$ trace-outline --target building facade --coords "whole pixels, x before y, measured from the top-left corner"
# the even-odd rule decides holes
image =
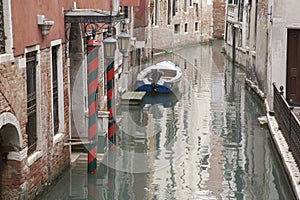
[[[189,43],[206,42],[212,39],[213,27],[212,13],[213,5],[213,1],[185,0],[181,1],[177,0],[166,0],[164,1],[154,0],[149,2],[150,4],[150,11],[148,17],[148,33],[147,44],[150,48],[161,49],[170,48],[182,45]]]
[[[147,49],[153,49],[159,51],[174,48],[182,45],[194,43],[208,42],[214,37],[223,38],[224,28],[225,9],[226,2],[223,0],[165,0],[148,0],[146,1],[141,1],[140,6],[135,9],[135,19],[133,35],[136,39],[138,46],[143,46]]]
[[[83,11],[102,10],[111,10],[117,13],[121,10],[129,15],[127,19],[129,32],[133,38],[131,42],[131,51],[129,55],[129,63],[134,66],[140,66],[143,58],[143,49],[148,48],[164,49],[184,44],[209,41],[214,35],[222,35],[220,31],[221,21],[217,20],[219,25],[213,26],[213,0],[168,0],[164,1],[152,0],[147,1],[129,0],[114,0],[110,1],[102,0],[79,0],[75,2],[71,0],[55,2],[51,1],[38,2],[30,0],[25,3],[20,0],[0,0],[0,155],[0,198],[5,199],[26,199],[33,198],[37,195],[69,166],[70,160],[71,147],[67,144],[72,138],[87,139],[87,73],[86,67],[87,57],[87,39],[90,35],[91,28],[83,19],[89,20],[90,15],[82,16]],[[100,47],[99,52],[99,72],[98,76],[99,92],[99,110],[106,111],[105,70],[105,64]],[[96,38],[101,41],[107,33],[108,29],[106,16],[100,17],[97,26]],[[119,67],[124,61],[120,53],[116,52],[115,67],[115,77],[117,82],[122,71]],[[117,35],[121,29],[119,22],[114,29],[114,34]],[[133,85],[134,76],[128,76],[128,85]],[[104,133],[107,128],[107,124],[100,120]],[[120,90],[115,89],[116,96]],[[66,21],[67,14],[71,19]],[[72,14],[68,11],[77,11]]]
[[[300,70],[299,54],[300,48],[300,27],[298,11],[298,7],[300,6],[300,1],[290,0],[283,2],[273,0],[269,0],[268,11],[268,20],[269,40],[268,50],[269,54],[268,63],[268,78],[269,86],[271,87],[273,82],[278,86],[284,86],[285,96],[288,102],[292,102],[294,106],[300,107],[300,78],[299,80]],[[272,89],[273,88],[269,88],[268,93],[272,94]],[[269,103],[272,99],[268,99]]]
[[[70,1],[46,1],[38,2],[30,0],[25,3],[22,1],[0,0],[0,155],[0,199],[28,199],[33,198],[37,195],[70,165],[70,146],[65,144],[83,127],[77,127],[73,117],[79,112],[75,109],[79,109],[81,120],[85,121],[87,107],[86,102],[86,59],[86,34],[88,30],[84,23],[66,22],[65,18],[66,12],[75,9],[118,10],[120,5],[119,0],[109,1]],[[99,87],[103,90],[104,62],[100,58],[99,67],[103,70],[99,70]],[[97,39],[102,39],[107,26],[103,26],[97,33]],[[104,91],[98,95],[103,97]],[[101,50],[98,57],[102,57]],[[82,105],[77,107],[73,105]]]
[[[292,101],[294,106],[300,106],[300,92],[296,89],[300,82],[297,78],[300,72],[300,67],[297,60],[299,47],[297,45],[299,36],[299,20],[295,7],[299,6],[299,2],[292,0],[284,3],[271,0],[228,0],[226,14],[225,41],[225,48],[228,55],[238,63],[245,66],[246,73],[248,81],[256,88],[261,97],[266,98],[271,110],[273,106],[273,82],[278,86],[283,86],[286,90],[285,96],[288,101]]]
[[[268,28],[269,23],[268,6],[268,0],[228,0],[227,4],[226,15],[225,38],[225,49],[227,54],[236,62],[245,67],[247,81],[255,87],[262,98],[266,98],[269,85],[267,74],[268,67],[267,66],[269,53],[269,38],[270,32]]]

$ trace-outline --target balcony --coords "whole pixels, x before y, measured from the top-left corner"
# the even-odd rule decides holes
[[[238,6],[236,5],[230,4],[229,6],[228,4],[227,11],[227,21],[233,23],[237,23],[239,22],[238,13]]]

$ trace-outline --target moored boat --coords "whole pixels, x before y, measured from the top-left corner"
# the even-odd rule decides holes
[[[138,86],[137,90],[140,91],[152,92],[161,93],[169,93],[177,88],[180,81],[182,77],[182,70],[175,64],[170,61],[163,61],[153,65],[152,65],[146,68],[139,73],[137,77],[137,86]]]

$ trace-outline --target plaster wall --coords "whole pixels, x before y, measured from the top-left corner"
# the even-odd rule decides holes
[[[268,92],[268,101],[272,106],[272,100],[273,92],[272,83],[276,83],[277,87],[282,86],[286,87],[286,76],[287,68],[286,70],[287,56],[287,35],[288,29],[300,29],[300,19],[299,14],[300,1],[287,0],[283,2],[279,0],[269,0],[269,12],[273,11],[272,12],[272,22],[269,22],[270,37],[269,44],[269,58],[268,67],[271,69],[267,72],[270,76],[268,79],[269,83],[268,84],[269,89]]]

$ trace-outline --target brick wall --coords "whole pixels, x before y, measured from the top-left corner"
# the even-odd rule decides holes
[[[0,66],[0,103],[1,101],[0,108],[0,114],[4,112],[10,112],[14,114],[19,121],[22,133],[25,133],[25,129],[27,121],[27,105],[26,101],[27,97],[26,96],[26,72],[24,68],[18,67],[18,63],[11,61],[13,62],[1,63]],[[27,140],[24,140],[23,148],[27,146]],[[23,140],[26,139],[24,135]]]
[[[222,38],[223,38],[225,25],[225,20],[226,8],[226,4],[225,0],[214,0],[213,3],[213,37]]]
[[[22,161],[5,160],[1,163],[3,168],[2,185],[2,199],[22,199],[19,197],[26,197],[26,193],[25,195],[21,190],[20,192],[20,187],[26,180],[26,176],[28,169],[29,168],[24,167],[26,162]],[[23,187],[27,187],[26,183]]]
[[[38,148],[42,153],[41,157],[36,160],[32,165],[28,166],[26,158],[21,161],[9,160],[5,160],[1,161],[2,173],[2,199],[16,199],[22,197],[27,198],[32,198],[39,194],[49,181],[53,181],[69,164],[69,148],[64,146],[64,141],[69,138],[69,91],[68,78],[69,70],[66,66],[65,57],[65,48],[63,44],[63,71],[64,115],[65,124],[64,125],[64,138],[55,144],[53,144],[52,120],[52,98],[51,87],[52,89],[51,73],[50,50],[46,48],[40,51],[40,87],[40,98],[41,110],[39,118],[40,133],[38,133],[40,143]],[[26,79],[26,67],[18,65],[19,59],[15,58],[16,62],[0,64],[0,113],[9,112],[13,113],[19,121],[21,133],[23,138],[23,148],[27,147],[27,136],[26,132],[27,114],[27,102]]]
[[[52,82],[50,74],[52,73],[50,68],[51,64],[50,59],[51,57],[49,49],[45,49],[41,51],[41,58],[40,62],[41,68],[41,89],[42,97],[41,101],[42,107],[41,115],[42,121],[42,136],[44,141],[47,141],[42,148],[41,151],[44,152],[43,156],[30,167],[30,172],[31,178],[29,184],[29,196],[33,196],[39,193],[43,189],[47,182],[52,181],[69,165],[69,160],[70,156],[68,147],[64,147],[64,140],[69,139],[69,108],[68,85],[68,68],[66,67],[63,68],[63,79],[64,81],[63,86],[64,100],[65,132],[64,139],[60,142],[53,144],[52,120],[52,95],[51,90],[52,86]],[[63,46],[63,67],[66,64],[64,55],[65,56],[64,52],[65,48]],[[45,153],[49,151],[49,154]]]

